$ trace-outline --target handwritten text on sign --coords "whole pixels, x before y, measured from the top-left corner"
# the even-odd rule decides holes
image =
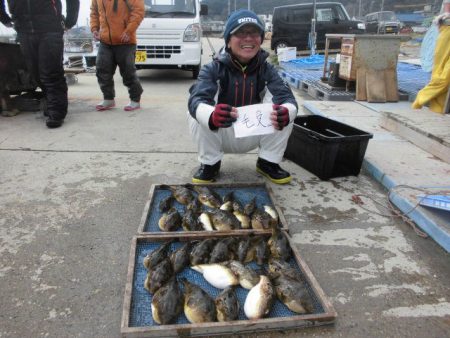
[[[238,114],[239,116],[236,122],[233,124],[235,136],[237,138],[259,135],[264,135],[273,133],[275,130],[270,119],[270,115],[273,110],[272,104],[256,104],[254,105],[244,106],[238,108]]]

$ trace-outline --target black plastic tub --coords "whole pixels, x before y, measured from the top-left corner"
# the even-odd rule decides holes
[[[343,123],[332,120],[322,116],[314,115],[296,117],[294,121],[294,127],[290,137],[288,143],[284,156],[312,173],[322,180],[327,180],[331,178],[347,176],[351,175],[357,176],[361,169],[362,163],[369,140],[373,135]]]

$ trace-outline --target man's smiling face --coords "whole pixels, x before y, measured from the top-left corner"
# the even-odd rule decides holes
[[[228,47],[239,62],[243,64],[247,64],[258,52],[262,43],[261,32],[258,28],[253,25],[245,25],[237,31],[231,35],[228,45]]]

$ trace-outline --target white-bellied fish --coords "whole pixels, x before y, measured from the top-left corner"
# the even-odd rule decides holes
[[[192,269],[196,271],[201,273],[207,282],[213,286],[219,289],[225,289],[226,287],[239,284],[239,280],[237,276],[232,272],[230,268],[226,267],[225,265],[219,264],[213,263],[215,264],[203,264],[192,266]]]
[[[292,254],[288,239],[286,237],[276,226],[273,226],[272,231],[272,235],[267,242],[271,253],[271,257],[282,260],[286,261],[291,258]]]
[[[244,305],[244,311],[247,318],[252,319],[258,319],[262,318],[267,315],[270,311],[273,303],[274,297],[274,290],[272,284],[267,276],[261,275],[259,283],[252,288],[249,292],[246,298]]]
[[[205,212],[202,212],[198,218],[198,222],[201,224],[202,228],[206,231],[214,231],[214,230],[211,218],[209,213]]]

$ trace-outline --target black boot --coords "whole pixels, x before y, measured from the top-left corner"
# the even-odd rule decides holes
[[[199,168],[192,178],[192,182],[195,183],[209,183],[213,182],[218,175],[220,169],[221,161],[218,161],[216,164],[212,165],[201,164]]]
[[[46,125],[47,127],[52,129],[53,128],[57,128],[61,126],[63,124],[64,120],[65,119],[58,119],[50,117],[48,117],[46,121]]]
[[[290,182],[292,178],[289,172],[282,169],[277,163],[273,163],[268,161],[261,158],[258,158],[256,166],[256,171],[269,179],[273,182],[277,184],[285,184]]]

